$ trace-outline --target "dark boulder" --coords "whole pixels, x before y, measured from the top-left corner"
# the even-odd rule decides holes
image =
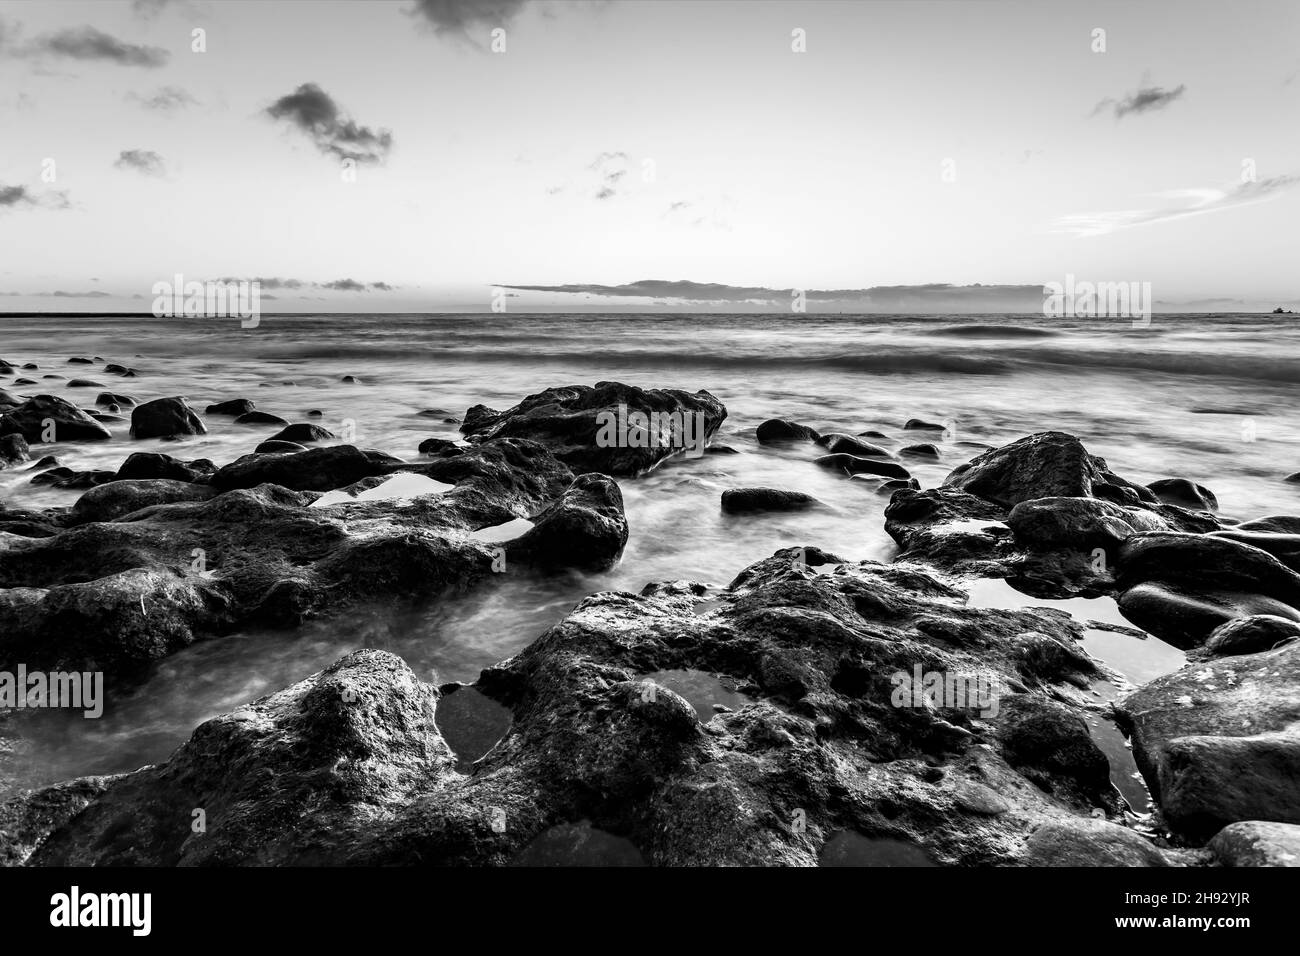
[[[288,425],[269,439],[271,441],[289,442],[301,444],[337,438],[332,432],[320,426],[308,423],[296,423]]]
[[[814,463],[821,467],[841,472],[848,475],[867,474],[905,480],[911,477],[910,473],[901,465],[894,462],[883,461],[846,454],[831,454],[814,459]]]
[[[1163,502],[1196,511],[1218,511],[1218,501],[1213,492],[1203,486],[1184,478],[1169,478],[1151,482],[1146,486]]]
[[[21,434],[28,442],[97,441],[112,439],[112,432],[80,409],[63,399],[49,395],[37,395],[0,416],[0,434]]]
[[[284,426],[290,424],[284,418],[260,411],[250,411],[238,415],[234,420],[234,424],[247,425],[273,425]]]
[[[111,521],[148,507],[179,502],[205,500],[214,496],[217,492],[209,486],[166,479],[112,480],[97,486],[88,491],[73,505],[72,516],[76,522]]]
[[[1269,615],[1257,615],[1232,620],[1216,628],[1206,642],[1205,649],[1211,654],[1219,656],[1250,654],[1272,649],[1286,642],[1300,640],[1300,621]]]
[[[726,407],[707,391],[691,393],[676,389],[644,389],[615,382],[599,382],[594,386],[579,385],[549,389],[529,396],[512,408],[494,415],[474,416],[472,408],[460,430],[472,441],[479,442],[502,437],[523,438],[539,442],[576,472],[598,472],[614,476],[631,476],[647,472],[668,458],[683,453],[702,456],[708,441],[726,417]]]
[[[763,422],[756,428],[756,439],[761,444],[766,444],[801,441],[807,441],[816,442],[821,436],[816,429],[786,419],[771,419]]]
[[[255,403],[251,400],[239,398],[210,404],[206,407],[206,414],[211,415],[215,414],[235,416],[245,415],[255,410]]]
[[[214,463],[207,459],[200,459],[186,462],[162,453],[138,452],[130,455],[119,468],[114,477],[118,480],[130,480],[163,479],[197,483],[206,482],[216,470]]]
[[[168,397],[153,400],[136,406],[132,411],[131,434],[135,439],[162,438],[183,435],[206,435],[207,429],[200,418],[182,397]]]
[[[3,435],[0,439],[0,470],[10,466],[31,460],[29,447],[25,438],[20,434],[15,433]]]
[[[604,570],[616,564],[628,539],[628,526],[619,485],[605,474],[589,473],[577,476],[557,501],[532,518],[533,527],[520,537],[505,545],[509,560],[551,568],[574,568],[593,571]]]
[[[306,446],[298,443],[274,439],[270,439],[262,442],[255,447],[254,454],[280,454],[301,452],[307,450]]]
[[[133,396],[122,394],[107,392],[102,392],[95,398],[95,405],[108,406],[112,405],[132,407],[138,404],[138,400]]]

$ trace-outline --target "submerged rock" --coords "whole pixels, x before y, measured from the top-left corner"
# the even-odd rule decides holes
[[[190,482],[207,482],[217,469],[214,463],[207,459],[184,461],[162,453],[138,452],[130,455],[119,468],[115,476],[116,480],[162,479]]]
[[[300,444],[332,439],[336,437],[332,432],[320,426],[308,423],[297,423],[288,425],[271,437],[269,441],[287,442]]]
[[[815,464],[821,467],[842,472],[848,475],[869,474],[904,480],[910,479],[911,475],[903,466],[895,462],[883,461],[841,453],[822,456],[814,460]]]
[[[287,420],[275,415],[255,410],[239,414],[234,420],[234,424],[249,425],[272,425],[285,426],[289,424]]]

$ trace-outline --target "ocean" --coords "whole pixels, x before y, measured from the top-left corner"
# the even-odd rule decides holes
[[[827,431],[881,431],[888,447],[934,441],[943,453],[940,463],[906,463],[926,487],[980,451],[1047,428],[1072,432],[1122,476],[1144,483],[1163,477],[1187,477],[1214,490],[1224,516],[1241,519],[1300,512],[1300,486],[1282,480],[1300,469],[1300,417],[1294,413],[1300,374],[1300,326],[1292,316],[1155,314],[1144,329],[1125,319],[1047,319],[1040,315],[503,314],[270,316],[248,330],[234,320],[101,317],[0,318],[0,359],[40,366],[0,380],[0,388],[21,396],[49,392],[90,408],[101,388],[70,388],[65,380],[81,376],[142,400],[183,394],[200,413],[207,404],[240,397],[292,422],[319,408],[319,425],[355,436],[350,443],[418,461],[417,445],[426,437],[458,437],[456,420],[474,403],[503,409],[546,387],[614,380],[640,386],[709,390],[730,413],[714,440],[739,453],[672,459],[647,476],[620,480],[632,534],[622,561],[606,574],[506,579],[462,599],[422,608],[367,607],[286,632],[252,630],[198,643],[162,661],[132,687],[110,687],[103,717],[90,722],[51,710],[29,724],[13,785],[32,786],[86,774],[124,771],[163,760],[202,721],[302,679],[358,647],[381,647],[397,652],[426,679],[473,681],[480,669],[520,651],[586,594],[609,589],[638,591],[650,581],[690,579],[724,587],[746,565],[791,545],[816,545],[849,560],[890,560],[895,550],[882,525],[886,497],[811,463],[821,448],[758,446],[755,425],[784,417]],[[114,441],[32,447],[78,470],[115,469],[135,450],[229,463],[278,429],[234,425],[228,416],[204,416],[209,434],[175,442],[130,440],[127,422],[113,424]],[[807,491],[829,507],[797,514],[732,517],[719,511],[721,491],[746,485]],[[33,485],[21,466],[0,473],[0,496],[10,507],[70,506],[82,492]],[[68,365],[69,356],[97,357],[138,369],[135,379],[103,374],[103,365]],[[914,418],[944,425],[944,432],[904,432],[903,423]],[[37,385],[13,385],[23,375]]]

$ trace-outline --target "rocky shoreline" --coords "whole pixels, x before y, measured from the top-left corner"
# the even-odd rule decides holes
[[[978,448],[937,487],[922,489],[907,463],[938,457],[941,425],[909,420],[888,452],[882,433],[844,434],[773,418],[757,428],[758,443],[808,450],[808,463],[889,498],[885,528],[900,549],[893,562],[849,562],[808,542],[741,569],[728,585],[682,580],[593,594],[518,654],[485,670],[474,684],[426,683],[393,653],[360,649],[302,681],[202,724],[166,762],[115,776],[87,777],[11,795],[0,804],[0,861],[10,865],[492,865],[546,863],[686,865],[1300,865],[1300,517],[1223,518],[1212,491],[1180,477],[1142,485],[1122,477],[1065,431],[1042,431],[998,448]],[[620,486],[684,450],[664,434],[611,445],[596,440],[602,416],[652,423],[693,419],[708,442],[728,415],[713,394],[605,383],[545,389],[502,411],[474,405],[459,424],[463,440],[428,439],[409,460],[347,444],[309,447],[333,436],[315,423],[258,420],[276,433],[228,464],[135,452],[115,472],[78,472],[46,456],[61,441],[116,441],[127,408],[133,437],[201,434],[205,420],[184,398],[102,393],[93,412],[53,396],[0,393],[1,464],[83,492],[71,508],[0,510],[0,669],[100,671],[124,683],[177,649],[256,625],[291,628],[369,601],[444,602],[512,575],[610,568],[630,539]],[[730,487],[718,506],[743,522],[822,506],[799,489]],[[1186,656],[1160,676],[1140,680],[1087,648],[1099,629],[1129,655],[1158,644]],[[1147,815],[1115,787],[1124,761],[1100,736],[1103,724],[1124,730],[1154,809]],[[1114,606],[1129,625],[1082,620],[1052,602]],[[228,395],[203,415],[259,416],[252,400]],[[1023,596],[1015,607],[981,606],[976,585]],[[0,743],[22,740],[22,713],[0,714]]]

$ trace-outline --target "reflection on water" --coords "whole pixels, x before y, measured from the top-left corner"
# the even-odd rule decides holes
[[[678,694],[690,703],[696,711],[698,720],[707,723],[719,712],[719,707],[729,710],[735,710],[755,699],[738,691],[734,679],[715,675],[696,669],[660,670],[644,675],[643,680],[649,680]]]

